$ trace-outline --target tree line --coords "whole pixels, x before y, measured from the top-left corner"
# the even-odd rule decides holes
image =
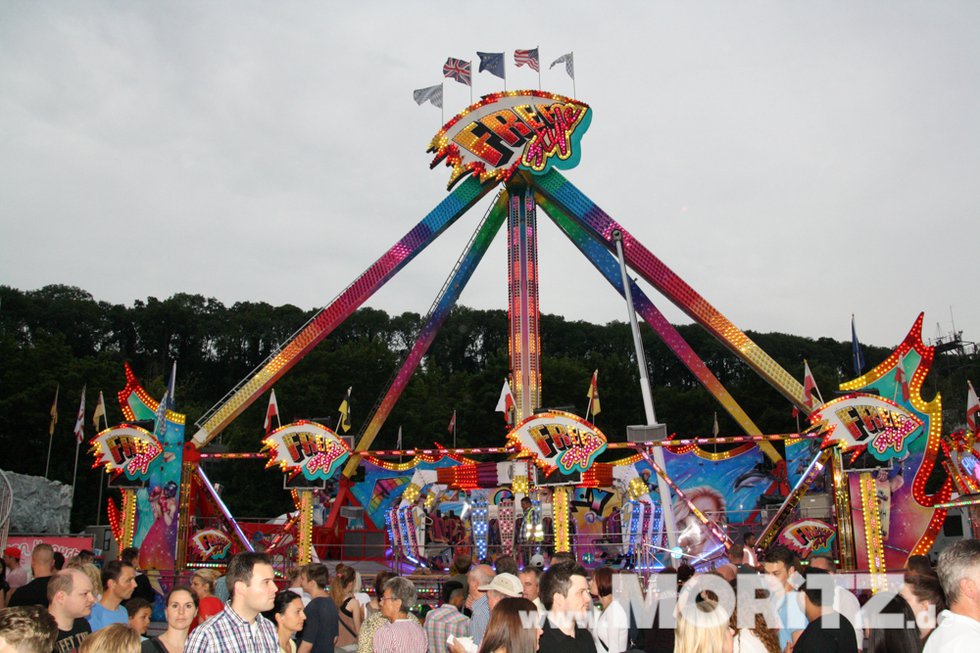
[[[86,435],[94,435],[91,417],[99,391],[104,391],[110,426],[123,420],[115,394],[125,386],[123,363],[128,361],[148,393],[162,396],[173,361],[177,361],[176,409],[187,415],[187,437],[197,430],[193,423],[317,312],[290,305],[275,306],[262,302],[238,302],[228,307],[214,299],[182,292],[163,300],[151,297],[128,306],[96,300],[85,290],[63,284],[26,291],[0,285],[0,443],[4,470],[43,476],[48,444],[49,411],[57,386],[60,390],[50,478],[71,483],[74,454],[73,428],[82,385],[88,385]],[[452,443],[448,425],[455,409],[458,447],[502,444],[506,433],[502,414],[493,412],[508,368],[507,311],[478,309],[455,307],[374,443],[374,448],[394,448],[400,426],[406,447]],[[409,312],[394,316],[373,308],[359,309],[274,386],[283,420],[333,418],[347,388],[352,385],[351,414],[354,432],[361,428],[424,325],[425,316]],[[541,318],[543,405],[584,415],[590,374],[598,368],[602,412],[593,420],[611,441],[625,440],[626,426],[645,421],[630,325],[617,321],[601,325],[545,314]],[[722,436],[742,432],[647,325],[641,326],[658,419],[679,435],[710,435],[716,411]],[[696,324],[677,328],[764,433],[795,432],[790,403]],[[827,401],[839,383],[852,377],[850,342],[750,331],[749,336],[790,373],[800,378],[805,357]],[[225,500],[237,517],[271,516],[292,508],[278,470],[264,470],[261,461],[208,463],[207,474],[228,488]],[[940,390],[945,397],[946,429],[964,418],[965,379],[977,371],[979,361],[941,354],[922,392],[927,400]],[[261,397],[221,434],[219,444],[231,451],[259,451],[267,396]],[[95,522],[99,476],[82,450],[72,527]],[[865,346],[868,370],[891,353],[887,348]]]

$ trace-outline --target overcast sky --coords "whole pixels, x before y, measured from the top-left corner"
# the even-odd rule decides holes
[[[428,170],[427,144],[442,123],[439,109],[413,103],[412,90],[439,83],[446,56],[474,59],[476,50],[508,52],[508,88],[538,88],[538,75],[513,63],[513,49],[540,46],[543,88],[571,96],[573,85],[561,66],[547,69],[556,57],[574,50],[577,94],[594,112],[578,168],[563,173],[741,329],[847,339],[853,312],[863,342],[889,346],[899,343],[920,311],[926,311],[926,337],[956,326],[968,340],[980,340],[978,189],[980,174],[980,2],[482,2],[44,2],[5,0],[0,9],[0,283],[27,290],[54,283],[77,285],[102,300],[120,303],[183,292],[213,296],[228,305],[243,299],[311,308],[325,305],[445,197],[448,169]],[[541,213],[541,310],[601,323],[627,318],[622,301]],[[369,301],[390,312],[426,312],[487,205],[475,208]],[[506,252],[500,235],[460,301],[470,307],[506,308]],[[446,120],[469,104],[469,89],[446,80]],[[473,96],[501,89],[500,79],[475,73]],[[654,301],[677,323],[689,321],[655,292]]]

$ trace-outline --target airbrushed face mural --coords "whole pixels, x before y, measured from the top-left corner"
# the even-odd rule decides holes
[[[665,463],[671,477],[688,499],[704,514],[726,529],[729,522],[754,524],[756,534],[761,528],[760,497],[785,489],[785,464],[772,464],[754,444],[747,444],[725,453],[718,453],[693,445],[681,447],[665,447]],[[724,553],[724,548],[684,501],[674,498],[673,509],[679,534],[678,543],[683,552],[685,561],[694,564]],[[640,476],[648,485],[652,499],[659,504],[657,489],[658,477],[644,461],[634,464]],[[736,535],[729,530],[730,538]]]

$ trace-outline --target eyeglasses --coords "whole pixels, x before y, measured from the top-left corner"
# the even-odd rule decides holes
[[[394,597],[384,596],[379,599],[379,602],[391,601],[400,600],[396,597]]]

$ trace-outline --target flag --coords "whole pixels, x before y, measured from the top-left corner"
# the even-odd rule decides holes
[[[895,379],[896,385],[901,387],[902,397],[905,402],[909,401],[909,396],[910,396],[908,379],[904,367],[904,353],[899,359],[895,372]],[[898,387],[896,387],[897,392]]]
[[[535,71],[540,72],[539,61],[538,48],[526,50],[519,49],[515,50],[514,56],[517,67],[520,67],[526,64]]]
[[[592,376],[587,394],[589,401],[589,406],[587,412],[591,412],[593,416],[598,414],[601,410],[600,400],[597,385],[598,370],[596,369]]]
[[[456,422],[456,410],[454,410],[450,421],[448,427],[448,432],[451,434],[455,432]]]
[[[106,412],[103,394],[100,390],[96,408],[95,408],[93,415],[93,421],[96,431],[98,431],[100,417],[104,420],[106,419]]]
[[[553,68],[560,63],[564,63],[566,71],[570,78],[574,80],[575,78],[574,72],[573,53],[570,52],[558,58],[550,65],[549,69]]]
[[[856,332],[855,321],[854,315],[852,313],[852,359],[854,371],[856,377],[861,376],[865,364],[865,360],[863,354]]]
[[[799,409],[794,405],[792,408],[791,412],[791,416],[794,418],[798,418],[799,416]]]
[[[339,407],[340,417],[338,421],[339,428],[341,428],[346,434],[351,428],[350,417],[349,413],[350,409],[350,400],[352,387],[349,387],[343,400]]]
[[[166,395],[165,395],[168,399],[167,409],[170,410],[174,408],[175,404],[175,390],[176,368],[176,359],[173,364]]]
[[[464,85],[472,86],[471,73],[471,62],[449,57],[446,61],[443,68],[444,77],[453,79]]]
[[[86,386],[83,386],[83,388],[75,425],[73,431],[76,437],[77,444],[81,444],[84,440],[85,403]]]
[[[170,404],[168,391],[165,391],[164,395],[159,402],[155,413],[154,436],[159,442],[163,440],[167,429],[166,424],[166,413]]]
[[[502,79],[505,79],[505,64],[504,53],[491,53],[477,52],[480,59],[479,73],[485,70]]]
[[[273,430],[273,417],[275,417],[277,424],[281,426],[281,421],[279,418],[279,412],[278,405],[275,393],[273,388],[270,397],[264,423],[264,428],[267,435]]]
[[[49,410],[51,419],[49,427],[49,435],[53,436],[53,435],[58,419],[57,403],[60,390],[60,383],[56,388],[56,394],[51,407],[50,412]]]
[[[505,377],[498,403],[494,412],[504,412],[505,421],[508,425],[512,425],[512,411],[515,405],[515,401],[509,383]]]
[[[712,430],[714,436],[717,437],[719,434],[719,425],[717,417],[717,412],[714,413],[714,418]]]
[[[419,106],[427,101],[431,102],[435,107],[443,108],[443,88],[442,84],[414,90],[413,97]]]
[[[811,411],[815,409],[817,404],[813,401],[815,396],[819,400],[820,404],[824,403],[814,378],[805,358],[804,365],[805,369],[804,378],[804,403]]]
[[[966,417],[969,430],[974,433],[980,432],[980,402],[971,382],[968,380],[968,392]]]

